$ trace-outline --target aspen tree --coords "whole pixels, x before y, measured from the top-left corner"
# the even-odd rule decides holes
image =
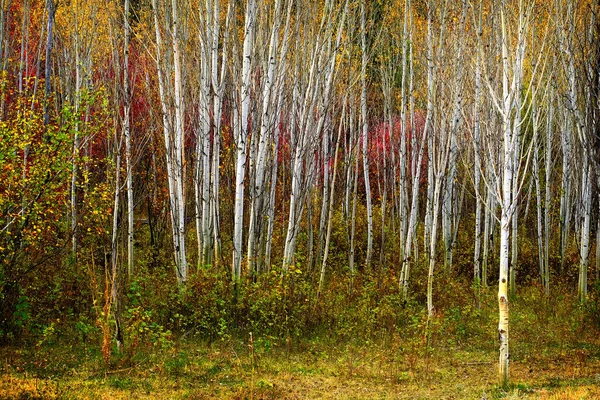
[[[493,173],[499,176],[496,191],[501,206],[500,229],[500,259],[498,295],[499,315],[498,335],[499,339],[499,381],[502,386],[507,386],[509,379],[509,307],[508,289],[509,285],[509,246],[512,218],[515,211],[523,181],[519,176],[523,172],[520,163],[526,149],[522,149],[517,145],[521,120],[519,115],[522,111],[519,100],[526,42],[525,38],[530,27],[534,8],[533,4],[525,4],[523,0],[519,0],[517,5],[515,30],[516,38],[512,37],[509,8],[504,3],[498,7],[501,25],[500,35],[501,59],[501,94],[497,93],[491,82],[487,80],[490,98],[502,119],[501,131],[503,148],[499,171]],[[542,45],[536,53],[540,54],[532,62],[531,79],[542,80],[543,71],[538,73],[537,69],[544,48],[542,40]],[[526,155],[528,159],[532,149],[530,145],[526,151]],[[483,51],[481,39],[479,51]],[[530,92],[530,96],[536,96],[536,92]],[[514,181],[520,182],[515,186]]]
[[[544,255],[545,255],[544,243],[543,226],[542,200],[540,184],[539,147],[540,147],[537,135],[534,132],[534,143],[533,172],[533,178],[535,185],[536,209],[538,255],[538,259],[540,278],[543,286],[545,287]],[[534,119],[538,119],[538,112],[535,106],[533,107],[532,114]],[[534,129],[536,129],[536,123],[534,122]]]
[[[114,176],[114,189],[112,216],[112,223],[110,249],[110,260],[111,272],[110,277],[111,299],[111,305],[115,322],[115,334],[117,349],[119,352],[124,342],[123,337],[123,332],[121,328],[121,275],[119,264],[119,218],[121,202],[121,192],[122,188],[121,179],[121,173],[122,153],[124,137],[124,132],[115,117],[113,124],[113,130],[114,134],[112,143],[110,143],[113,160]],[[112,45],[114,68],[118,71],[119,65],[118,46]],[[119,76],[115,76],[115,87],[121,84]],[[112,20],[109,25],[112,32]],[[116,89],[117,98],[120,93]]]
[[[49,103],[48,105],[51,89],[51,82],[52,64],[51,60],[53,44],[53,33],[57,4],[54,0],[46,0],[47,16],[48,16],[47,27],[46,49],[45,56],[45,75],[44,110],[44,124],[49,125]]]
[[[381,81],[382,93],[384,101],[384,125],[382,137],[383,142],[382,147],[383,154],[382,161],[383,189],[381,205],[381,233],[380,259],[381,271],[385,268],[386,255],[387,245],[386,247],[387,238],[386,231],[388,190],[390,173],[393,173],[394,166],[390,167],[388,151],[388,147],[392,148],[394,128],[393,107],[393,93],[394,79],[397,72],[396,65],[398,63],[395,46],[395,41],[392,34],[386,29],[384,38],[390,42],[384,46],[390,50],[385,56],[384,60],[381,64]],[[391,152],[393,158],[393,148]]]
[[[351,99],[350,105],[349,126],[349,138],[345,148],[348,149],[348,158],[350,162],[347,163],[348,167],[346,185],[347,190],[346,195],[349,212],[348,218],[346,220],[350,223],[348,236],[349,248],[348,260],[351,279],[350,288],[352,292],[353,285],[353,281],[356,269],[355,264],[356,221],[356,216],[358,197],[358,184],[359,170],[358,153],[357,155],[359,137],[356,127],[356,123],[357,117],[354,105],[354,99]]]
[[[72,19],[74,26],[71,40],[73,41],[72,45],[75,55],[74,65],[75,69],[74,107],[75,115],[79,115],[82,100],[81,95],[84,85],[87,80],[84,76],[84,65],[90,64],[89,57],[89,43],[86,43],[86,33],[92,33],[83,31],[84,19],[84,13],[88,10],[81,10],[81,6],[80,2],[76,2],[70,6],[74,9],[70,10],[69,15]],[[75,262],[77,258],[78,244],[78,184],[79,166],[77,162],[81,145],[80,122],[78,118],[75,123],[73,147],[72,153],[73,157],[73,162],[71,174],[71,187],[70,191],[71,199],[71,229],[72,257]]]
[[[248,0],[245,14],[242,71],[239,99],[241,110],[237,124],[237,129],[235,133],[236,139],[236,172],[235,187],[234,232],[233,241],[234,247],[232,271],[232,277],[235,283],[241,279],[242,248],[243,215],[244,211],[244,183],[247,155],[247,142],[250,129],[249,115],[250,111],[250,94],[252,59],[252,50],[254,46],[254,31],[257,5],[255,0]]]
[[[200,82],[198,108],[199,122],[196,149],[196,161],[194,175],[195,198],[196,230],[198,249],[198,265],[208,265],[213,261],[218,262],[221,254],[219,204],[220,178],[219,173],[220,160],[221,120],[223,112],[226,73],[229,66],[226,61],[228,57],[229,33],[229,26],[233,11],[232,0],[228,1],[225,16],[225,27],[222,29],[220,0],[212,0],[200,4],[199,11],[199,28],[198,33],[200,48]]]
[[[476,206],[475,217],[475,228],[474,237],[475,241],[473,258],[474,274],[474,281],[477,291],[482,284],[481,261],[481,233],[482,205],[483,201],[480,193],[481,185],[481,166],[480,149],[481,143],[480,106],[482,90],[481,73],[481,65],[482,61],[481,52],[476,53],[474,107],[473,116],[473,135],[474,157],[475,164],[474,167],[474,189]],[[482,35],[482,4],[480,1],[479,10],[476,19],[475,27],[478,40]]]
[[[422,162],[425,152],[425,147],[426,141],[430,135],[430,128],[433,116],[434,84],[434,65],[432,17],[433,10],[429,7],[428,12],[427,39],[427,107],[424,127],[418,148],[413,148],[413,161],[416,160],[415,169],[412,173],[412,191],[410,212],[408,222],[406,238],[402,237],[404,241],[403,260],[401,278],[404,299],[407,299],[410,271],[410,264],[412,260],[411,247],[413,243],[413,238],[416,234],[419,191],[419,184],[421,177]],[[416,135],[413,129],[413,137]],[[410,64],[413,62],[411,57]]]
[[[401,93],[400,116],[401,124],[399,156],[399,199],[399,224],[400,242],[402,243],[406,240],[407,220],[407,207],[408,201],[407,176],[407,148],[408,122],[407,109],[408,105],[407,82],[408,56],[408,31],[410,0],[405,0],[404,9],[402,39],[401,66],[401,85],[400,89]],[[407,283],[408,282],[409,272],[409,264],[405,264],[407,269],[400,273]],[[410,256],[404,252],[404,248],[400,245],[401,258],[405,259]]]
[[[361,64],[361,113],[362,131],[361,135],[362,139],[362,155],[366,203],[367,217],[367,245],[365,265],[368,269],[371,264],[373,249],[373,210],[371,194],[368,154],[368,131],[369,127],[368,123],[367,106],[367,94],[366,71],[368,59],[367,51],[366,32],[365,1],[361,0],[360,6],[361,10]]]
[[[266,70],[262,85],[262,96],[260,121],[260,129],[258,135],[256,161],[254,165],[254,179],[251,188],[250,222],[248,232],[248,245],[247,254],[249,270],[252,274],[258,272],[264,260],[256,257],[263,251],[256,246],[262,241],[264,229],[263,222],[267,201],[266,181],[267,145],[273,136],[275,117],[279,111],[277,107],[280,103],[280,93],[283,88],[280,82],[280,75],[284,72],[281,66],[285,66],[286,59],[289,46],[289,38],[292,1],[288,0],[286,10],[283,9],[284,0],[277,0],[269,33],[269,41]],[[283,36],[280,40],[281,28],[285,17],[285,23],[283,31]]]
[[[512,101],[509,84],[509,59],[508,40],[504,9],[501,7],[502,31],[502,58],[503,62],[502,71],[502,96],[503,102],[501,111],[503,119],[503,143],[504,149],[503,156],[501,217],[500,226],[501,230],[500,249],[500,263],[498,296],[499,306],[499,322],[498,329],[500,346],[499,357],[499,375],[501,386],[507,386],[509,378],[508,320],[509,316],[508,304],[509,254],[509,231],[513,200],[512,196],[513,170],[515,140],[513,134],[510,117],[512,110]],[[521,68],[518,64],[515,68]]]
[[[576,214],[576,233],[580,234],[579,249],[579,258],[578,295],[581,302],[585,302],[587,295],[587,276],[589,261],[591,205],[592,197],[591,193],[592,181],[592,136],[590,130],[593,119],[594,109],[598,105],[593,103],[591,91],[593,86],[597,87],[598,83],[593,81],[579,89],[579,81],[584,82],[594,75],[589,57],[585,56],[586,48],[591,50],[598,45],[594,41],[594,31],[597,16],[594,12],[590,12],[589,19],[582,18],[584,32],[587,28],[586,39],[574,35],[579,23],[572,2],[567,2],[567,19],[561,27],[559,38],[564,57],[563,62],[563,69],[567,83],[566,108],[571,124],[578,140],[575,144],[580,144],[582,163],[581,172],[581,184],[579,195],[578,219]],[[575,51],[576,47],[581,53],[582,61],[581,72],[575,67]],[[564,11],[562,1],[556,13]]]
[[[407,121],[407,108],[408,104],[407,97],[406,79],[408,62],[407,58],[408,38],[408,29],[410,0],[405,0],[403,20],[401,64],[401,95],[400,114],[401,124],[399,158],[399,193],[400,243],[404,243],[406,239],[407,219],[407,208],[408,198],[406,185],[407,151],[406,137],[408,132]],[[406,301],[410,271],[410,265],[406,260],[410,258],[410,254],[406,252],[406,248],[400,245],[400,256],[402,260],[402,269],[400,275],[400,283],[403,288],[404,298]],[[428,29],[428,40],[430,39]]]
[[[177,215],[177,228],[176,233],[178,242],[175,249],[178,257],[177,267],[178,277],[179,284],[185,284],[187,277],[187,266],[185,244],[185,220],[184,179],[183,173],[184,167],[184,150],[183,146],[184,136],[184,103],[181,53],[179,31],[179,25],[178,0],[172,0],[171,5],[172,28],[171,28],[173,55],[174,77],[174,112],[175,116],[174,137],[174,146],[173,150],[174,154],[174,176],[175,196]]]
[[[130,120],[131,100],[129,77],[129,46],[131,33],[131,29],[129,20],[130,6],[130,0],[125,0],[124,7],[124,49],[123,72],[123,128],[125,140],[126,183],[127,199],[127,223],[128,275],[131,277],[134,271],[134,205],[133,180],[133,168],[131,136],[131,124]]]
[[[342,122],[346,112],[347,98],[346,96],[343,101],[342,111],[341,111],[337,137],[335,144],[334,161],[331,189],[329,193],[329,205],[327,221],[327,232],[325,236],[325,243],[320,275],[317,293],[317,299],[322,291],[329,252],[329,250],[332,226],[333,206],[336,180],[337,175],[338,157],[342,131],[344,127]]]
[[[210,138],[211,120],[210,116],[212,63],[211,51],[213,44],[213,35],[218,36],[213,23],[214,12],[207,3],[199,5],[202,9],[199,13],[199,27],[200,61],[198,107],[199,122],[196,146],[195,186],[196,230],[198,249],[198,266],[209,264],[211,252],[209,251],[212,246],[211,215],[210,205],[211,143]],[[218,0],[214,4],[218,9]],[[214,22],[218,25],[218,19]],[[219,134],[215,131],[214,136]]]
[[[454,242],[453,224],[453,216],[458,219],[459,213],[453,213],[453,201],[455,197],[455,180],[457,173],[457,165],[458,150],[457,137],[462,121],[461,115],[463,111],[463,69],[461,65],[463,61],[463,54],[465,41],[457,38],[455,82],[454,91],[454,99],[452,119],[450,130],[450,146],[448,164],[449,171],[446,175],[446,181],[444,185],[442,208],[442,225],[445,250],[444,255],[444,263],[447,269],[452,266],[452,258]],[[468,5],[467,1],[463,1],[460,22],[459,32],[465,32]],[[456,228],[458,224],[454,224]]]
[[[551,193],[552,163],[552,140],[554,128],[553,124],[554,112],[554,99],[551,90],[549,105],[549,109],[547,115],[545,145],[545,187],[544,216],[544,264],[543,283],[546,295],[549,295],[550,275],[550,259],[549,254],[550,240],[550,215]],[[554,64],[552,68],[554,71]]]
[[[306,86],[303,93],[296,92],[297,102],[301,94],[300,118],[298,122],[299,128],[294,150],[292,171],[292,188],[290,197],[288,221],[283,260],[283,270],[288,271],[294,255],[300,218],[302,214],[303,202],[308,192],[303,186],[312,174],[314,159],[310,157],[315,137],[322,132],[331,104],[331,95],[336,68],[336,59],[339,51],[348,8],[348,0],[343,3],[342,9],[336,8],[333,1],[328,0],[325,5],[320,23],[310,51],[310,66],[307,71]],[[308,165],[304,165],[304,159]]]
[[[571,158],[571,128],[570,123],[567,118],[561,132],[562,167],[561,193],[560,202],[560,272],[562,273],[564,267],[566,256],[568,241],[570,234],[571,206]]]
[[[519,168],[519,163],[521,143],[521,127],[522,123],[521,119],[522,109],[523,71],[522,67],[524,60],[525,45],[521,45],[515,52],[515,65],[520,66],[513,70],[514,96],[514,120],[512,124],[513,133],[512,138],[514,142],[513,157],[513,166],[516,172]],[[514,296],[516,291],[516,271],[518,267],[518,231],[519,201],[514,201],[514,209],[511,216],[512,242],[510,246],[511,256],[511,260],[509,264],[509,293]],[[513,174],[512,192],[515,196],[519,190],[519,173]],[[519,35],[522,36],[518,39],[525,41],[524,34],[519,26]]]
[[[213,222],[214,258],[214,263],[218,264],[220,260],[222,246],[221,242],[220,191],[220,173],[221,163],[220,159],[222,119],[225,94],[227,73],[229,65],[226,61],[229,56],[229,51],[231,36],[230,32],[235,10],[233,0],[228,0],[225,25],[223,35],[223,39],[219,42],[219,26],[218,20],[220,12],[219,2],[215,0],[213,10],[214,15],[213,42],[211,51],[212,79],[211,78],[214,95],[213,99],[213,153],[211,183],[212,187],[211,206]],[[219,47],[222,46],[220,68],[220,72],[218,72],[219,57]]]
[[[542,202],[547,206],[550,202],[549,193],[550,180],[548,171],[551,171],[550,159],[551,155],[551,137],[549,132],[551,128],[552,103],[551,98],[548,107],[548,112],[549,116],[546,122],[546,151],[544,158],[546,173],[546,189],[545,198],[542,198],[541,190],[540,167],[540,158],[541,136],[538,132],[542,124],[542,116],[536,95],[531,100],[531,125],[533,133],[533,141],[534,153],[532,165],[533,180],[535,185],[537,228],[538,258],[540,278],[546,294],[549,295],[549,272],[546,272],[548,248],[548,241],[547,237],[548,227],[544,225],[548,223],[548,210],[544,210]],[[550,81],[547,81],[542,99],[546,99],[547,95],[549,91]],[[532,29],[531,44],[532,50],[535,49],[535,39],[534,32]],[[531,83],[532,92],[536,92],[535,82]]]
[[[448,195],[446,185],[450,184],[447,179],[448,174],[452,175],[452,171],[455,166],[450,165],[453,160],[452,152],[457,151],[456,144],[456,131],[459,125],[462,106],[462,74],[459,67],[446,69],[441,68],[439,72],[443,73],[449,70],[454,81],[454,85],[438,84],[437,106],[441,108],[437,120],[437,135],[431,142],[431,152],[434,157],[428,161],[432,164],[433,178],[433,195],[431,201],[431,213],[429,239],[429,266],[427,286],[427,300],[428,318],[432,317],[434,312],[433,299],[433,281],[436,259],[436,254],[438,238],[438,220],[441,207],[441,214],[442,220],[449,217],[447,213],[451,213],[449,209],[444,210],[444,207],[452,207],[444,196]],[[445,59],[445,50],[442,45],[446,32],[446,20],[449,10],[445,4],[440,10],[439,39],[440,45],[435,59],[443,63]],[[443,98],[453,98],[451,103],[453,108],[452,118],[449,122],[443,111],[444,103]],[[460,32],[464,31],[466,20],[466,2],[462,2],[462,15],[459,22]],[[430,13],[437,9],[435,3],[429,3]],[[432,21],[434,14],[428,14],[428,20]],[[453,96],[445,94],[447,89],[452,92]],[[446,252],[445,260],[450,261]],[[458,44],[459,50],[463,44]],[[459,57],[462,51],[458,50]],[[453,236],[451,230],[449,236]],[[441,227],[444,229],[444,222]]]
[[[583,154],[583,165],[581,173],[581,209],[583,213],[581,224],[580,255],[580,263],[578,279],[578,294],[580,302],[585,303],[587,296],[587,290],[590,241],[590,230],[591,212],[592,198],[591,194],[592,190],[592,171],[591,164],[587,156]]]
[[[115,322],[115,337],[119,351],[123,343],[123,332],[121,331],[120,314],[120,289],[119,285],[120,277],[118,262],[118,241],[119,221],[118,217],[120,204],[121,180],[120,176],[121,172],[121,161],[122,135],[115,135],[115,141],[113,145],[113,150],[116,156],[115,163],[114,189],[113,212],[111,236],[111,298]],[[118,130],[115,126],[115,134]]]
[[[281,113],[282,115],[284,97],[283,84],[285,77],[285,73],[284,63],[282,63],[278,86],[279,90],[278,99],[277,111],[275,119],[275,132],[272,149],[273,154],[272,159],[271,182],[269,200],[267,221],[268,219],[267,234],[265,240],[265,265],[268,271],[271,266],[271,257],[273,233],[274,229],[276,191],[279,162],[278,158],[280,138],[282,134],[281,129],[282,122]],[[286,21],[286,31],[288,28],[289,20],[292,12],[288,11],[288,21]],[[288,7],[294,3],[291,0]],[[294,121],[294,115],[291,120]]]
[[[178,7],[177,0],[171,0],[171,16],[172,20],[171,33],[171,52],[174,74],[174,81],[168,80],[165,71],[167,62],[163,56],[163,42],[157,0],[152,0],[153,15],[155,32],[157,73],[158,77],[159,94],[161,105],[167,169],[172,235],[174,250],[175,268],[178,284],[183,286],[187,279],[187,266],[185,246],[185,215],[183,183],[183,106],[184,106],[182,89],[181,58],[179,43],[178,22]],[[167,90],[172,84],[174,88],[174,93],[168,93]],[[174,112],[170,109],[171,100],[174,107]]]

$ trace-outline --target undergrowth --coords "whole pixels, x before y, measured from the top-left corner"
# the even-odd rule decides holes
[[[434,297],[435,315],[428,323],[424,297],[417,293],[423,282],[416,281],[407,302],[403,299],[394,272],[365,271],[354,277],[352,287],[348,273],[335,271],[327,278],[327,288],[317,300],[313,273],[295,266],[286,274],[275,268],[253,281],[247,280],[234,292],[227,273],[202,268],[192,273],[184,290],[177,287],[166,270],[144,269],[128,284],[121,298],[121,319],[125,334],[125,347],[118,349],[110,336],[108,348],[102,346],[108,332],[114,332],[114,315],[104,313],[102,286],[72,289],[96,300],[87,310],[77,303],[77,314],[65,293],[55,291],[54,313],[40,312],[34,291],[22,292],[20,311],[21,333],[2,350],[4,387],[14,387],[32,396],[23,398],[48,398],[76,392],[83,381],[100,392],[159,393],[165,383],[183,398],[197,392],[205,394],[219,386],[227,389],[223,397],[291,398],[324,397],[317,387],[296,393],[296,384],[306,385],[307,377],[319,378],[325,388],[347,379],[354,391],[340,397],[371,398],[359,390],[362,385],[384,393],[394,393],[399,387],[417,387],[424,398],[431,396],[435,381],[446,386],[447,391],[461,397],[514,398],[598,385],[600,354],[598,304],[598,285],[591,289],[588,303],[582,306],[567,285],[553,287],[549,297],[535,285],[520,288],[510,304],[511,375],[516,383],[509,390],[496,388],[497,302],[495,287],[463,289],[470,284],[442,271],[437,278]],[[20,398],[10,392],[0,392],[0,398]],[[461,374],[474,380],[470,384],[457,379]],[[197,391],[183,391],[182,381]],[[32,389],[30,379],[42,382]]]

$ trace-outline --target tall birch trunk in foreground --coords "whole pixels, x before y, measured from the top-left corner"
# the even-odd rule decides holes
[[[490,95],[502,118],[503,155],[502,159],[501,184],[497,191],[501,196],[499,285],[498,292],[499,316],[498,334],[499,340],[499,378],[501,386],[506,386],[509,381],[509,300],[508,295],[509,277],[509,248],[511,221],[516,210],[518,198],[523,182],[519,180],[519,172],[526,173],[520,169],[520,160],[524,157],[519,145],[519,134],[521,122],[521,103],[520,99],[527,31],[534,11],[534,4],[525,5],[523,0],[519,0],[516,27],[516,40],[512,46],[512,56],[509,52],[509,47],[514,40],[509,35],[504,5],[500,8],[501,30],[502,80],[501,78],[502,97],[497,96],[490,84]],[[544,71],[537,73],[537,66],[541,64],[539,57],[543,54],[544,46],[544,41],[537,51],[532,62],[534,66],[531,72],[532,87],[534,79],[541,80]],[[527,150],[527,160],[532,149],[530,145]],[[530,92],[532,97],[536,96],[536,92]]]
[[[520,154],[516,154],[519,150],[517,143],[518,139],[520,119],[516,114],[521,114],[520,103],[517,99],[520,95],[520,80],[522,75],[526,42],[525,38],[533,9],[532,5],[526,6],[523,0],[519,0],[515,26],[516,36],[513,38],[509,29],[510,23],[507,19],[506,10],[506,5],[502,4],[499,11],[501,24],[500,40],[501,54],[501,94],[497,93],[491,82],[487,81],[490,97],[502,118],[502,133],[503,153],[501,159],[501,166],[498,172],[499,180],[496,192],[499,197],[501,207],[500,228],[500,248],[498,297],[499,317],[498,331],[499,345],[499,382],[501,386],[506,387],[509,381],[509,298],[508,294],[509,284],[509,250],[510,242],[511,220],[515,211],[521,184],[515,185],[518,178]],[[532,79],[536,77],[535,68],[532,72]]]
[[[513,133],[511,125],[512,99],[509,84],[509,66],[508,41],[504,9],[501,9],[502,29],[502,89],[503,107],[501,111],[503,119],[502,129],[503,139],[503,161],[501,194],[500,247],[499,285],[498,290],[499,318],[498,330],[499,344],[499,377],[501,386],[506,386],[509,381],[509,335],[508,331],[509,325],[508,291],[509,269],[509,245],[512,198],[513,168],[514,155],[513,157],[514,143]]]

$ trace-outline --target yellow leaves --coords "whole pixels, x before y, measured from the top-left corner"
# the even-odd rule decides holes
[[[289,270],[291,273],[295,273],[297,275],[301,275],[303,272],[300,268],[293,264],[291,266],[290,264]]]
[[[67,48],[74,49],[77,44],[80,48],[80,54],[85,54],[88,49],[91,49],[92,55],[92,59],[97,60],[105,59],[111,45],[111,35],[120,30],[115,21],[118,21],[119,27],[122,19],[122,13],[119,6],[120,2],[110,2],[94,0],[73,0],[69,3],[61,3],[57,9],[56,16],[56,21],[57,31],[63,35],[62,40],[67,43]]]

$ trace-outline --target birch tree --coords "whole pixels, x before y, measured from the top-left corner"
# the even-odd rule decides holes
[[[131,29],[129,20],[130,6],[130,0],[125,0],[124,7],[124,48],[123,71],[123,128],[125,140],[126,185],[127,197],[127,225],[128,273],[130,277],[133,275],[134,269],[134,205],[133,182],[133,168],[132,151],[131,128],[130,116],[131,112],[131,100],[129,70],[129,46],[131,34]]]
[[[244,183],[247,155],[247,143],[250,127],[249,117],[251,97],[250,98],[251,83],[252,51],[254,44],[254,31],[257,5],[255,0],[248,0],[245,14],[242,71],[240,86],[239,101],[241,108],[239,115],[239,120],[234,124],[236,145],[236,169],[235,190],[234,229],[233,242],[234,246],[232,270],[232,277],[235,282],[239,281],[241,274],[241,267],[243,254],[242,249],[243,216],[244,210]]]
[[[292,166],[292,185],[290,197],[288,223],[283,259],[283,270],[288,271],[293,259],[303,206],[303,200],[307,193],[305,183],[310,176],[311,165],[314,161],[311,157],[313,140],[322,132],[331,103],[331,95],[336,68],[336,59],[339,49],[348,8],[348,0],[338,8],[332,0],[327,0],[322,15],[316,35],[312,40],[310,47],[306,44],[309,65],[304,80],[306,86],[295,92],[296,99],[300,105],[297,135],[295,139]],[[308,161],[306,166],[304,160]]]
[[[408,224],[405,237],[401,235],[401,239],[404,247],[402,269],[400,277],[404,297],[406,300],[408,293],[408,286],[410,274],[410,264],[413,260],[411,249],[413,242],[413,238],[416,234],[419,192],[419,184],[421,177],[422,162],[425,152],[425,146],[430,135],[430,131],[433,118],[434,82],[435,70],[433,44],[433,28],[432,24],[433,14],[432,4],[428,3],[427,36],[427,107],[424,126],[419,144],[418,149],[413,148],[413,162],[416,160],[415,169],[412,175],[412,191],[410,213],[408,219]],[[405,12],[410,13],[410,3],[405,8]],[[413,133],[412,135],[415,140],[414,119],[413,122]],[[409,63],[413,62],[411,57]],[[402,188],[400,191],[402,196]]]
[[[229,57],[230,23],[234,9],[232,0],[228,1],[223,25],[220,0],[213,0],[199,4],[199,24],[198,35],[199,39],[200,81],[198,108],[199,121],[196,148],[196,160],[194,176],[196,229],[198,249],[198,265],[208,265],[213,261],[218,262],[220,255],[220,219],[219,212],[221,131],[226,78],[229,65],[226,61]]]
[[[521,95],[521,85],[525,61],[526,38],[531,29],[535,8],[535,4],[525,4],[524,0],[520,0],[513,5],[517,8],[511,12],[515,19],[510,19],[511,11],[505,3],[499,7],[501,27],[500,35],[501,59],[500,69],[501,73],[501,93],[498,94],[486,75],[490,97],[502,120],[501,134],[503,147],[499,171],[495,173],[500,177],[495,191],[501,206],[500,227],[500,263],[498,293],[498,304],[499,312],[498,335],[500,344],[499,371],[500,384],[504,386],[508,383],[508,371],[509,355],[508,338],[509,300],[508,296],[509,278],[509,250],[511,222],[517,206],[523,181],[520,177],[525,175],[532,149],[531,145],[519,146],[518,141],[522,122],[521,113],[530,113],[530,108],[524,110],[519,99]],[[545,40],[540,45],[531,56],[531,69],[528,74],[535,88],[540,86],[536,83],[543,79],[545,63],[543,57]],[[533,97],[539,95],[530,89],[526,95]],[[524,166],[520,161],[525,160]]]
[[[371,194],[368,153],[368,131],[369,129],[367,111],[367,94],[366,71],[368,60],[367,47],[366,30],[365,1],[363,0],[360,2],[361,16],[361,96],[362,146],[362,153],[364,180],[366,201],[367,219],[367,247],[365,264],[368,269],[371,263],[373,250],[373,210]]]
[[[518,146],[520,128],[522,123],[521,116],[523,110],[519,101],[521,81],[523,75],[526,38],[531,27],[534,9],[534,4],[525,4],[523,0],[519,0],[515,6],[517,10],[511,10],[506,3],[499,6],[498,11],[501,23],[501,29],[499,34],[501,62],[499,66],[501,73],[500,87],[502,93],[497,93],[486,71],[486,83],[489,89],[488,93],[502,120],[501,135],[503,147],[500,167],[493,173],[500,177],[496,186],[496,195],[500,203],[501,210],[500,225],[500,255],[498,299],[499,311],[498,335],[499,339],[499,379],[502,386],[508,385],[509,376],[509,299],[508,295],[509,281],[509,252],[511,223],[519,198],[519,193],[524,181],[518,177],[526,171],[527,163],[522,169],[520,161],[523,157],[528,158],[531,153],[531,145],[526,148]],[[544,48],[543,44],[532,57],[533,68],[530,72],[530,77],[539,81],[543,75],[542,68],[537,71]],[[536,96],[536,92],[529,92],[529,96]],[[512,13],[514,22],[510,17]]]
[[[185,213],[183,172],[184,164],[184,154],[183,150],[184,128],[183,124],[184,106],[181,54],[179,32],[179,6],[177,0],[172,0],[170,8],[171,20],[168,28],[171,38],[170,46],[164,48],[162,32],[165,28],[161,23],[157,0],[153,0],[152,4],[155,34],[156,58],[160,102],[161,106],[168,180],[169,198],[176,277],[179,285],[184,285],[187,279],[187,265],[185,245]],[[173,79],[166,74],[171,68],[166,59],[172,59]],[[170,58],[162,55],[166,48],[170,53]],[[168,91],[172,86],[173,92]]]
[[[280,99],[283,86],[280,78],[285,71],[287,52],[289,47],[291,18],[293,1],[289,0],[284,4],[284,0],[277,0],[274,5],[273,18],[269,31],[268,50],[266,65],[266,72],[262,84],[262,96],[260,120],[260,127],[258,138],[256,160],[254,167],[254,181],[251,187],[250,221],[248,231],[248,244],[247,255],[249,270],[252,274],[258,272],[264,260],[256,257],[263,251],[256,246],[262,241],[264,229],[263,221],[267,203],[266,179],[267,145],[272,139],[275,128],[275,116],[279,113]],[[283,24],[283,34],[281,28]]]
[[[481,244],[482,210],[483,202],[481,194],[481,159],[480,155],[481,143],[481,122],[480,107],[482,92],[481,69],[482,57],[480,52],[477,51],[475,65],[475,84],[473,120],[474,171],[474,189],[476,208],[475,214],[474,251],[473,257],[474,275],[474,281],[477,288],[482,284],[481,261]],[[482,37],[482,5],[480,2],[478,11],[475,20],[475,26],[477,38]]]

